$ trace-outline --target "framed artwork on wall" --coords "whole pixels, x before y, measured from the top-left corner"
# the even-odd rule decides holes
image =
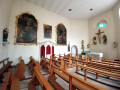
[[[15,40],[14,44],[27,45],[37,45],[37,36],[38,22],[36,19],[31,13],[27,12],[25,13],[23,13],[17,16],[16,19],[16,29],[15,36]]]
[[[53,38],[52,37],[52,26],[45,24],[44,25],[44,38],[49,39]]]
[[[57,45],[67,45],[67,31],[64,25],[60,23],[60,24],[57,25],[56,32],[57,36],[56,34],[57,37],[57,40],[56,41]]]

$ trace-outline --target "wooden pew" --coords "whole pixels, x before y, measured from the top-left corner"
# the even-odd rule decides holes
[[[57,90],[64,90],[64,89],[60,84],[55,81],[56,79],[56,78],[55,74],[62,78],[64,80],[69,83],[69,90],[77,90],[75,89],[82,90],[105,90],[105,89],[95,85],[83,80],[80,78],[74,75],[72,75],[72,74],[67,72],[63,70],[61,70],[57,67],[54,65],[52,65],[52,71],[48,79],[55,87]]]
[[[104,89],[97,86],[88,82],[87,83],[86,85],[86,81],[83,80],[65,71],[64,68],[60,68],[59,66],[55,65],[54,64],[53,60],[52,62],[53,58],[50,58],[50,62],[48,62],[49,66],[49,68],[50,68],[52,69],[48,69],[50,73],[50,75],[48,79],[55,87],[56,89],[60,90],[64,90],[64,88],[58,84],[55,80],[56,80],[56,78],[55,74],[56,74],[61,77],[61,78],[69,83],[69,90],[75,89],[73,90],[77,89],[81,89],[84,90],[82,89],[87,90],[104,90]],[[64,60],[60,58],[58,58],[61,60]],[[55,69],[56,67],[58,69]],[[55,68],[53,68],[54,66]]]
[[[64,56],[61,56],[59,53],[59,59],[63,59],[63,60],[66,64],[66,68],[71,68],[77,65],[79,61],[78,57],[77,59],[78,56],[74,57],[73,58],[71,54],[65,55],[64,53]]]
[[[25,64],[23,59],[22,58],[21,56],[20,59],[19,57],[20,63],[18,65],[18,71],[16,75],[14,75],[12,81],[11,86],[11,90],[19,90],[19,82],[20,80],[24,80],[25,78],[24,74],[25,70]]]
[[[16,75],[15,77],[12,73],[12,70],[8,70],[10,71],[8,72],[4,82],[2,86],[1,90],[19,90],[19,79]]]
[[[33,75],[33,79],[30,81],[29,86],[29,90],[36,90],[35,86],[40,84],[43,90],[53,90],[53,89],[49,83],[47,82],[43,76],[40,71],[42,67],[40,66],[39,62],[36,62],[34,68]]]
[[[18,65],[18,70],[17,77],[21,80],[25,79],[24,73],[25,71],[25,65],[24,61],[21,57],[19,58],[20,62]]]
[[[10,71],[8,72],[4,82],[2,86],[1,90],[6,90],[10,89],[12,80],[12,70],[8,70]]]
[[[3,79],[4,78],[3,75],[4,72],[8,71],[8,68],[11,67],[12,61],[9,61],[9,58],[7,58],[5,59],[1,61],[0,60],[0,65],[4,66],[0,69],[0,82],[3,82],[2,78]],[[7,62],[7,64],[4,63]]]
[[[107,58],[103,57],[102,60],[102,62],[106,63],[110,63],[108,64],[115,66],[119,66],[120,68],[120,58]]]
[[[20,63],[18,65],[18,70],[17,74],[13,76],[11,84],[11,89],[9,90],[19,90],[20,89],[19,82],[20,80],[24,80],[25,78],[24,74],[25,70],[25,64],[23,59],[22,58],[21,56],[20,59],[19,57]]]
[[[13,76],[11,84],[11,89],[9,90],[20,90],[19,82],[19,78],[17,76]]]
[[[25,79],[24,73],[25,71],[25,67],[24,60],[22,58],[18,58],[20,59],[20,63],[18,65],[18,73],[15,75],[12,74],[12,70],[9,71],[6,78],[2,87],[2,90],[17,90],[21,89],[19,87],[19,80],[21,80]],[[9,89],[7,89],[7,88],[8,88]]]
[[[63,61],[63,59],[59,58],[59,60],[56,60],[55,56],[54,58],[50,57],[50,59],[42,58],[41,63],[39,64],[41,64],[43,68],[47,69],[49,72],[50,73],[52,69],[51,68],[51,64],[53,63],[61,69],[67,70],[66,69],[66,62]]]
[[[87,80],[87,71],[90,71],[96,73],[96,79],[98,79],[98,74],[104,75],[110,77],[116,78],[120,79],[120,68],[117,68],[104,65],[94,63],[90,64],[92,63],[88,63],[85,67],[85,65],[77,65],[76,68],[76,72],[78,72],[78,68],[80,68],[84,69],[84,80]]]
[[[35,65],[35,61],[31,55],[29,65],[30,69],[32,72],[33,74],[34,67]]]

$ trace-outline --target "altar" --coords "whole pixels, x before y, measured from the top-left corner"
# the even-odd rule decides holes
[[[99,52],[97,52],[85,51],[86,54],[89,58],[94,57],[102,58],[103,57],[103,53]]]

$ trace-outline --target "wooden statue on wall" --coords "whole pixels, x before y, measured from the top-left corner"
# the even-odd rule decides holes
[[[90,44],[87,44],[87,48],[89,49],[90,48]]]
[[[101,45],[101,33],[105,33],[104,32],[100,32],[100,28],[97,34],[96,32],[97,36],[98,35],[99,42]]]
[[[115,49],[118,45],[118,42],[114,42],[113,44]]]
[[[70,42],[68,40],[68,52],[70,52]]]
[[[81,47],[83,51],[83,53],[85,48],[84,45],[84,40],[82,40],[81,43],[82,47]]]
[[[3,31],[3,42],[7,42],[8,36],[8,29],[6,27]]]
[[[96,36],[94,36],[93,39],[93,44],[96,45],[97,43]]]
[[[104,33],[103,38],[103,43],[106,44],[107,44],[107,37]]]

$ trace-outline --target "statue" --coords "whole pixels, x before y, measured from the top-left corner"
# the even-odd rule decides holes
[[[90,44],[87,44],[87,48],[90,48]]]
[[[81,43],[82,47],[81,48],[83,51],[82,52],[84,53],[84,48],[85,50],[84,44],[84,40],[82,40]]]
[[[99,42],[101,45],[101,33],[105,33],[104,32],[100,32],[100,28],[97,34],[96,32],[97,36],[98,35]]]
[[[103,43],[106,44],[107,44],[107,36],[105,35],[103,35]]]
[[[9,42],[7,41],[8,37],[8,29],[6,27],[3,31],[3,42]]]
[[[93,37],[93,44],[96,45],[97,43],[96,37],[97,36]]]
[[[114,47],[115,49],[118,45],[118,43],[116,42],[114,42]]]
[[[68,42],[68,52],[70,52],[70,42]]]

